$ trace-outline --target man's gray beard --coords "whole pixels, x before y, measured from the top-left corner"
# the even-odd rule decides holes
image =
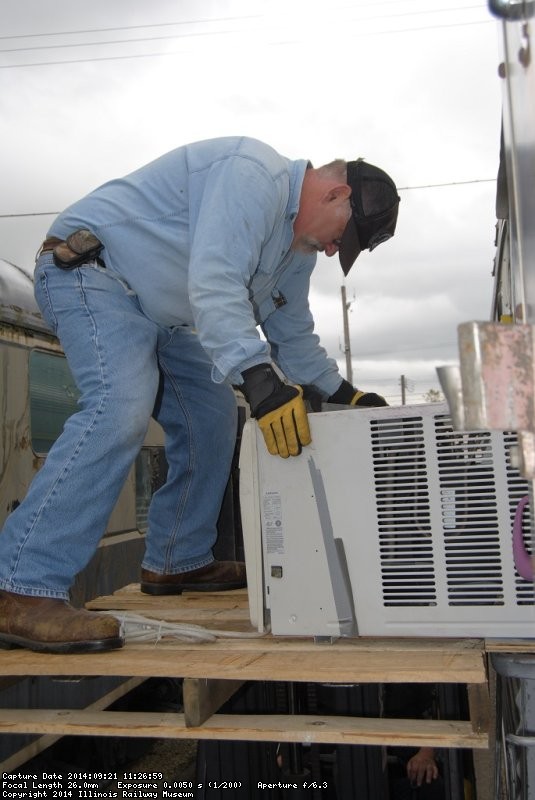
[[[310,254],[314,254],[321,251],[318,242],[311,239],[307,239],[293,245],[293,249],[297,251],[306,255]]]

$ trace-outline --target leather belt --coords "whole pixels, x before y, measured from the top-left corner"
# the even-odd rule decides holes
[[[41,246],[39,250],[39,254],[45,252],[53,250],[56,246],[63,243],[65,241],[55,237],[51,237],[46,239],[45,239]]]

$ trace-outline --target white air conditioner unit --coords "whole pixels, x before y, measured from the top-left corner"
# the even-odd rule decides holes
[[[243,432],[240,460],[240,495],[252,623],[261,631],[269,627],[274,634],[325,637],[354,636],[407,636],[530,637],[535,635],[534,584],[521,578],[515,570],[512,551],[512,523],[518,503],[528,492],[528,484],[512,466],[509,452],[516,435],[486,431],[454,432],[445,403],[413,406],[327,411],[309,415],[313,442],[298,457],[286,459],[269,455],[257,425],[250,419]],[[524,540],[529,550],[529,518],[526,510]]]

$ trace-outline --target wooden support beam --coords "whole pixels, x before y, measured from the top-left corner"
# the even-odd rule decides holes
[[[243,685],[245,681],[219,680],[211,680],[199,678],[185,678],[183,682],[183,696],[184,714],[186,727],[197,727],[201,725],[210,717]]]
[[[59,735],[44,734],[37,739],[24,746],[2,761],[0,761],[0,774],[5,772],[8,773],[13,771],[18,767],[41,753],[45,750],[53,745],[60,737]],[[85,710],[98,711],[103,710],[132,690],[144,683],[144,679],[136,678],[130,678],[104,695],[100,698],[87,706]],[[4,715],[4,710],[0,710],[0,717]],[[36,713],[32,711],[28,713]]]
[[[480,684],[469,684],[467,687],[468,700],[470,713],[470,718],[474,732],[479,732],[484,731],[489,732],[491,715],[489,689],[488,685]]]
[[[496,675],[489,662],[489,677],[487,686],[482,686],[477,689],[473,686],[468,686],[468,696],[471,720],[474,730],[485,727],[489,732],[489,746],[487,750],[475,750],[472,755],[476,785],[477,800],[495,800],[496,796],[495,778],[496,770]]]
[[[184,714],[143,712],[21,709],[2,709],[0,713],[0,731],[8,734],[31,733],[48,733],[58,735],[90,735],[159,738],[237,740],[348,744],[356,745],[429,746],[444,748],[488,748],[488,734],[474,731],[469,721],[395,719],[302,715],[233,715],[215,714],[199,727],[186,727]]]

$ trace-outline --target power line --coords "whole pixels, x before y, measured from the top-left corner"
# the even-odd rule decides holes
[[[50,36],[77,35],[91,33],[100,33],[143,29],[144,28],[153,28],[179,26],[217,22],[227,22],[262,18],[264,15],[258,14],[256,15],[247,15],[188,20],[177,22],[155,23],[149,23],[137,25],[87,29],[68,31],[42,32],[27,34],[15,34],[0,36],[0,40],[8,40],[22,38],[34,38]]]
[[[81,63],[99,62],[115,60],[161,57],[177,55],[181,55],[185,51],[170,51],[168,52],[158,52],[154,53],[113,56],[87,58],[67,60],[40,62],[29,62],[20,64],[0,65],[0,69],[10,69],[26,67],[36,67],[59,65],[63,65]]]
[[[376,377],[361,377],[367,374],[359,371],[359,381],[362,382],[362,381],[377,384],[381,384],[392,385],[399,382],[399,376],[395,377],[382,378]],[[407,378],[415,387],[420,386],[424,384],[428,384],[431,378],[425,378],[417,379]],[[438,383],[438,376],[436,379]]]
[[[353,355],[352,360],[357,362],[363,362],[368,360],[373,357],[382,356],[388,356],[395,357],[402,353],[418,352],[426,350],[426,351],[442,349],[456,346],[457,342],[448,342],[431,345],[417,345],[387,350],[385,351],[372,351],[362,354]]]
[[[485,178],[483,179],[476,179],[433,184],[417,185],[412,186],[398,187],[398,191],[405,191],[419,189],[435,188],[439,187],[458,186],[488,182],[496,182],[496,178]],[[0,214],[0,219],[11,218],[30,217],[37,216],[56,215],[62,212],[58,211],[45,211],[43,212],[11,213],[9,214]]]
[[[183,55],[184,51],[179,50],[165,52],[143,53],[113,56],[107,56],[40,62],[29,62],[18,64],[8,64],[0,65],[0,69],[8,69],[62,65],[81,63],[96,63],[104,61],[145,58],[151,58]],[[492,20],[477,21],[436,25],[413,28],[373,31],[350,34],[350,38],[360,38],[372,36],[408,33],[485,24],[489,24]],[[136,40],[123,40],[109,43],[126,43],[140,41],[149,41],[168,38],[187,38],[193,36],[202,36],[243,32],[236,30],[228,31],[204,32],[195,34],[187,34],[183,36],[158,37]],[[272,46],[285,46],[302,43],[304,38],[299,39],[291,39],[268,43]],[[53,47],[71,47],[88,46],[96,44],[103,46],[108,42],[73,45],[58,45]],[[28,49],[49,49],[47,46]],[[0,52],[15,52],[15,50],[5,50]]]
[[[0,49],[0,53],[8,53],[29,51],[74,48],[97,46],[101,46],[159,41],[172,39],[195,38],[225,34],[245,32],[242,30],[235,29],[231,30],[207,31],[192,32],[181,34],[173,34],[158,36],[136,38],[74,43],[66,43],[47,45],[41,45],[29,47],[10,48]]]
[[[369,31],[365,31],[361,33],[353,33],[347,34],[345,30],[344,33],[349,39],[366,38],[373,36],[377,36],[408,33],[419,32],[449,28],[453,28],[480,25],[486,25],[492,22],[490,19],[477,21],[458,23],[451,23],[408,28],[402,28],[387,30]],[[304,40],[302,39],[289,39],[271,44],[285,45],[298,44]]]
[[[226,17],[206,18],[185,20],[177,22],[149,23],[134,25],[61,31],[14,34],[0,36],[0,41],[4,41],[25,38],[38,38],[52,36],[65,36],[135,30],[150,28],[156,28],[241,21],[259,19],[266,19],[264,14],[251,14]],[[356,17],[357,21],[365,21],[381,19],[389,19],[394,17],[401,18],[409,16],[418,16],[456,11],[481,10],[481,5],[472,5],[433,9],[428,9],[398,13],[390,13],[372,16]],[[114,42],[100,42],[96,43],[80,43],[73,45],[51,45],[48,47],[85,46],[89,44],[108,44]],[[392,1],[384,3],[370,3],[359,6],[360,8],[371,7],[377,7],[377,5],[391,5]],[[11,50],[4,50],[0,52],[14,52],[18,50],[41,49],[24,47]],[[350,6],[341,6],[343,10],[350,10]],[[124,41],[139,41],[137,40],[120,40]]]
[[[432,184],[409,186],[401,187],[397,187],[398,191],[406,191],[416,189],[420,189],[444,187],[490,182],[496,183],[497,178],[485,178],[483,179],[473,179],[464,181],[448,182]]]
[[[52,215],[56,215],[60,213],[59,211],[52,211],[48,212],[30,212],[26,213],[4,214],[0,214],[0,218],[4,219],[7,218],[16,218],[31,217]]]

